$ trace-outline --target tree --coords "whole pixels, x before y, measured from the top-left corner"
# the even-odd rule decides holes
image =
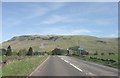
[[[10,44],[7,49],[6,56],[11,56],[12,54],[12,50]]]
[[[33,52],[33,50],[31,46],[28,50],[28,51],[27,55],[30,56],[32,56]]]
[[[56,48],[52,51],[52,55],[61,55],[61,50],[57,48]]]

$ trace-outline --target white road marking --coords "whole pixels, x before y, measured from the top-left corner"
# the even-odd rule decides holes
[[[83,70],[74,65],[75,64],[70,63],[71,67],[72,66],[78,70],[82,72]]]
[[[86,74],[86,75],[95,76],[96,76],[96,75],[90,72],[89,72],[87,73]]]
[[[83,70],[71,63],[70,64],[71,59],[72,61],[76,62],[78,61],[72,60],[70,57],[69,60],[68,57],[62,57],[58,56],[60,59],[61,57],[61,61],[62,60],[69,64],[81,72],[83,72]],[[96,75],[90,72],[86,73],[86,75],[96,76]],[[65,60],[66,58],[67,60]],[[68,59],[69,61],[67,61]],[[84,72],[85,72],[85,71],[84,70]]]
[[[82,72],[83,70],[79,68],[73,64],[63,58],[60,58],[67,63],[68,63],[72,66],[78,70]]]
[[[90,72],[88,73],[91,75],[96,75]]]
[[[70,62],[62,58],[61,59],[67,63],[68,63]]]
[[[69,61],[65,60],[63,60],[67,63],[69,63]]]

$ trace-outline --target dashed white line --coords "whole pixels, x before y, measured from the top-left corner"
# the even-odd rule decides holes
[[[78,70],[82,72],[83,70],[74,65],[75,64],[70,63],[71,67],[72,66]]]
[[[67,63],[69,63],[69,61],[65,60],[62,58],[61,59]]]
[[[96,75],[94,74],[90,72],[89,71],[89,75]]]
[[[63,60],[67,63],[69,63],[69,61],[65,60]]]
[[[61,58],[61,59],[72,66],[78,70],[82,72],[83,70],[79,68],[73,64],[63,58]]]
[[[75,68],[81,72],[83,72],[83,70],[73,64],[61,57],[60,56],[61,59]],[[89,72],[85,74],[94,76],[96,75],[90,72]],[[76,62],[78,61],[73,61]],[[66,56],[66,58],[67,58],[67,57]],[[84,70],[84,72],[85,72],[85,71]]]
[[[60,59],[65,60],[63,58]]]

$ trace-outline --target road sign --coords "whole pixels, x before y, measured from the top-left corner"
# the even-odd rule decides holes
[[[78,50],[83,50],[83,48],[78,48]]]
[[[40,48],[45,48],[45,47],[43,43],[41,43],[39,47]]]

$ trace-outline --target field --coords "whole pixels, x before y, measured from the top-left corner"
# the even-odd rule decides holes
[[[11,39],[7,41],[2,43],[2,48],[6,48],[10,45],[12,48],[12,50],[16,52],[21,49],[26,49],[27,51],[29,47],[32,47],[34,51],[48,51],[48,52],[52,50],[57,47],[59,48],[66,49],[70,47],[77,46],[79,46],[83,48],[91,53],[93,53],[97,51],[100,52],[106,52],[104,53],[110,52],[117,53],[118,51],[118,42],[117,38],[100,38],[92,36],[76,35],[61,36],[53,35],[54,36],[50,35],[46,36],[36,35],[30,35],[26,36],[18,36],[14,37]],[[39,47],[42,43],[44,44],[45,48],[41,49]]]
[[[25,59],[26,60],[18,61],[14,62],[3,66],[2,69],[2,76],[27,76],[40,64],[49,56],[47,55],[43,56],[37,56]]]

